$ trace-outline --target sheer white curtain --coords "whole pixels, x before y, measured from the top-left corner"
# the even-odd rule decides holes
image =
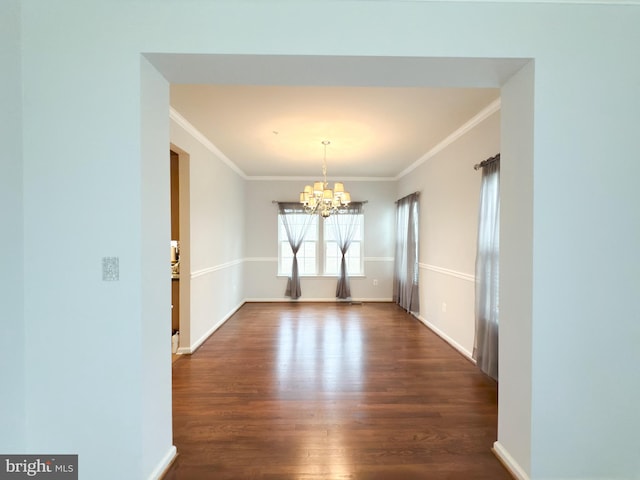
[[[340,299],[345,299],[351,297],[350,287],[345,256],[354,237],[359,226],[359,217],[362,213],[362,204],[354,202],[349,205],[347,209],[337,214],[330,216],[326,221],[328,227],[332,229],[334,238],[336,239],[341,255],[341,260],[339,274],[339,278],[336,291],[336,297]]]
[[[313,216],[305,213],[301,204],[295,203],[278,203],[279,213],[281,217],[293,255],[291,275],[288,279],[285,295],[293,299],[298,299],[301,295],[301,289],[298,271],[298,265],[297,254],[303,242],[304,238],[309,226],[312,222]]]
[[[500,166],[499,155],[483,164],[481,187],[478,226],[477,252],[475,272],[475,336],[473,356],[481,370],[498,381],[498,341],[499,319],[499,242],[500,220],[500,199],[499,178]]]
[[[397,201],[396,226],[396,239],[393,290],[393,300],[408,312],[419,312],[419,289],[418,280],[419,276],[418,263],[419,201],[419,194],[415,192]]]

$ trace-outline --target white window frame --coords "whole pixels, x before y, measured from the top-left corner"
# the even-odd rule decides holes
[[[338,256],[338,263],[336,272],[327,273],[327,244],[334,241],[325,239],[325,222],[317,215],[313,223],[309,226],[309,230],[297,255],[299,273],[300,277],[339,277],[339,266],[340,256]],[[351,277],[360,277],[365,276],[364,267],[364,214],[360,214],[360,228],[346,254],[348,265],[347,273]],[[277,275],[287,277],[291,276],[291,262],[293,255],[279,213],[277,217],[278,235],[278,260]],[[353,271],[349,262],[354,262],[351,246],[355,244],[360,244],[360,253],[359,264],[359,271]],[[315,254],[314,270],[310,271],[306,266],[305,260],[309,255],[304,255],[312,250]],[[283,250],[289,252],[285,257]],[[311,240],[306,239],[311,233]]]

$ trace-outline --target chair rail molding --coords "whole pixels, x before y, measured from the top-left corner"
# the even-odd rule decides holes
[[[212,273],[221,270],[243,263],[243,259],[238,259],[218,265],[212,267],[208,267],[203,269],[192,271],[191,276],[192,279]]]
[[[419,263],[419,268],[436,272],[462,279],[471,282],[475,282],[475,275],[470,274],[432,265],[424,263]]]

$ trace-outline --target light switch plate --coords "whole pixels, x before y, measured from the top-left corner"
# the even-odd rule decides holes
[[[102,281],[119,281],[119,257],[102,257]]]

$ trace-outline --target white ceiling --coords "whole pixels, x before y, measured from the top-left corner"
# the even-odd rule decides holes
[[[362,178],[396,178],[424,159],[430,150],[499,98],[500,87],[529,60],[524,59],[390,57],[188,54],[147,53],[146,57],[171,84],[171,107],[212,144],[212,148],[247,178],[276,177],[303,177],[311,180],[320,177],[324,139],[331,142],[327,150],[328,175],[331,180]]]
[[[394,178],[497,98],[500,90],[492,88],[352,87],[209,85],[171,85],[171,106],[213,144],[248,177],[320,176],[323,151],[322,141],[329,141],[327,152],[328,175],[333,178],[370,177]]]

